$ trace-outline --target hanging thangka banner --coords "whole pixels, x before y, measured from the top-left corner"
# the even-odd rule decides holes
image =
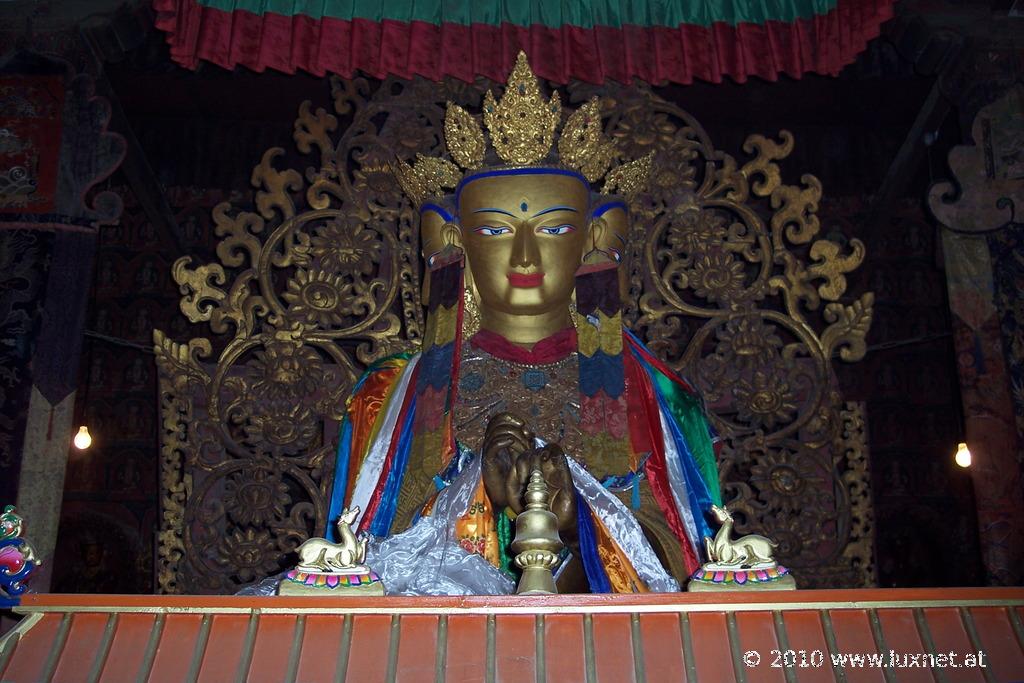
[[[35,213],[47,213],[54,210],[61,140],[61,119],[64,97],[64,85],[62,76],[0,76],[0,212]]]

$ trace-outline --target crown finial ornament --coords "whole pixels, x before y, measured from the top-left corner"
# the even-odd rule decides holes
[[[598,98],[594,97],[570,115],[560,135],[556,134],[562,117],[562,106],[557,90],[548,101],[544,99],[538,79],[531,70],[525,53],[521,51],[499,101],[490,90],[485,94],[482,119],[487,131],[486,137],[478,119],[458,105],[448,102],[444,125],[445,142],[451,160],[419,155],[412,166],[401,160],[393,162],[393,171],[404,191],[418,205],[444,195],[446,190],[454,189],[464,177],[463,170],[471,172],[483,167],[487,154],[488,143],[503,164],[512,167],[547,166],[571,169],[580,173],[588,182],[595,183],[608,173],[602,194],[621,194],[629,200],[645,186],[651,167],[651,154],[608,170],[619,158],[619,149],[603,132]],[[557,149],[557,159],[552,158],[552,148]]]
[[[538,80],[531,70],[524,52],[520,52],[500,102],[496,102],[490,89],[484,97],[483,118],[490,135],[492,145],[500,158],[507,163],[517,165],[530,165],[544,159],[551,149],[556,128],[560,122],[561,106],[557,90],[548,102],[544,102]]]

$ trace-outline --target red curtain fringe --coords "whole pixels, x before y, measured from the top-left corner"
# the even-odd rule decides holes
[[[449,75],[471,83],[478,75],[502,82],[511,70],[518,50],[525,50],[537,75],[561,85],[574,78],[595,84],[610,80],[626,83],[635,78],[654,84],[670,82],[688,84],[696,79],[718,83],[726,77],[742,83],[752,76],[775,82],[781,73],[796,78],[807,72],[834,76],[880,33],[880,25],[893,15],[892,0],[840,0],[831,12],[790,23],[773,21],[757,24],[663,27],[572,27],[466,25],[413,22],[325,19],[315,20],[303,15],[254,14],[243,11],[227,12],[198,5],[195,0],[154,0],[158,27],[166,32],[173,60],[193,70],[202,59],[231,70],[238,64],[259,72],[269,68],[289,73],[300,69],[320,76],[330,72],[350,79],[358,71],[380,79],[392,74],[406,79],[418,75],[434,81]]]

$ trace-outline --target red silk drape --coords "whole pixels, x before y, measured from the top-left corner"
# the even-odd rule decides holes
[[[202,59],[230,69],[240,65],[259,71],[270,68],[290,73],[300,69],[320,76],[328,72],[351,78],[357,70],[378,78],[391,74],[406,78],[419,75],[435,81],[449,75],[470,82],[478,75],[502,82],[511,70],[518,50],[526,50],[536,75],[561,84],[574,78],[598,84],[608,79],[626,83],[635,78],[651,83],[690,83],[696,79],[719,83],[725,76],[742,83],[752,76],[775,81],[781,73],[795,78],[809,72],[834,76],[857,56],[892,15],[892,0],[839,0],[833,11],[806,19],[736,24],[716,23],[708,27],[686,24],[674,28],[637,26],[582,28],[566,25],[554,29],[544,26],[431,24],[422,22],[316,19],[303,15],[253,14],[242,10],[228,12],[198,5],[196,0],[154,0],[158,27],[166,32],[173,60],[193,70]]]

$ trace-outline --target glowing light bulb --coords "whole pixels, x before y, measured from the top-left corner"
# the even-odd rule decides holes
[[[91,445],[93,440],[88,430],[87,426],[82,425],[79,429],[73,439],[73,445],[80,450],[87,450]]]
[[[955,463],[961,467],[966,468],[972,464],[972,455],[965,442],[959,442],[955,456]]]

